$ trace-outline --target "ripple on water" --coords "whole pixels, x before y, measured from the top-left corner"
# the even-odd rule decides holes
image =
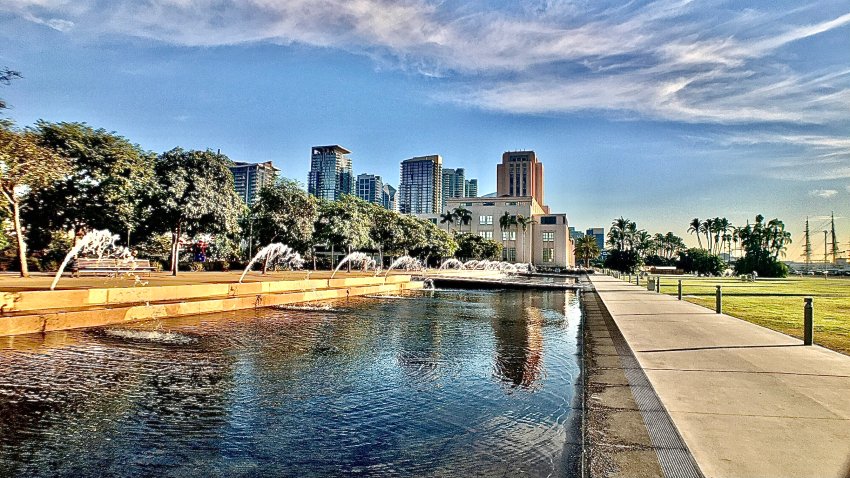
[[[155,323],[24,337],[0,342],[0,476],[91,475],[221,475],[252,474],[307,476],[354,474],[369,476],[466,476],[511,475],[548,476],[565,472],[565,447],[570,447],[572,404],[578,374],[576,305],[574,296],[560,292],[438,291],[409,300],[373,300],[361,298],[327,303],[329,309],[248,311],[167,320]]]

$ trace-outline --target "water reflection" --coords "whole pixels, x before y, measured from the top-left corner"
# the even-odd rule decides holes
[[[578,449],[571,440],[571,404],[578,371],[576,297],[560,291],[545,292],[439,291],[409,300],[351,299],[340,313],[318,310],[260,310],[167,320],[100,331],[76,331],[0,339],[0,476],[276,475],[297,476],[363,475],[368,476],[477,476],[521,472],[531,476],[556,476],[570,471],[564,460]]]

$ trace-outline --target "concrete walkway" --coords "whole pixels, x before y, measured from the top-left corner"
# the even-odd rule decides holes
[[[798,339],[665,295],[656,293],[611,277],[595,275],[590,280],[628,343],[701,470],[708,477],[850,477],[850,357],[816,346],[805,347]]]

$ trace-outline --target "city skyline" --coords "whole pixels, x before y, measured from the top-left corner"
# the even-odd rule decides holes
[[[38,121],[81,121],[116,132],[158,153],[175,147],[220,149],[235,161],[272,162],[284,175],[305,182],[308,166],[303,151],[315,144],[343,143],[354,151],[355,173],[368,172],[395,181],[399,160],[435,151],[479,181],[479,196],[496,190],[493,164],[505,150],[533,149],[558,176],[551,176],[545,197],[554,210],[564,210],[579,228],[605,226],[622,214],[652,232],[673,231],[692,244],[697,241],[685,231],[691,218],[723,216],[740,225],[760,214],[783,219],[795,238],[787,257],[797,256],[805,217],[827,216],[834,209],[841,241],[847,243],[850,205],[850,145],[845,134],[850,123],[850,79],[846,50],[850,8],[840,1],[820,1],[802,6],[793,2],[704,3],[665,1],[581,5],[569,2],[526,2],[503,4],[410,1],[402,4],[366,3],[372,7],[355,10],[343,2],[329,2],[307,12],[298,2],[222,3],[214,8],[195,2],[154,1],[156,9],[118,0],[106,8],[96,2],[23,1],[0,5],[0,65],[21,71],[24,77],[0,88],[0,96],[12,107],[2,114],[24,127]]]

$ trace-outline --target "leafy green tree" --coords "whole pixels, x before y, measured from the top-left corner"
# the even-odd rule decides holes
[[[400,214],[376,205],[371,212],[371,226],[369,230],[369,236],[374,245],[378,248],[380,264],[383,268],[384,262],[384,254],[387,250],[391,252],[396,249],[397,239],[400,238],[403,232],[400,220]]]
[[[431,257],[443,258],[453,256],[458,248],[458,245],[453,236],[446,231],[441,229],[434,224],[428,221],[420,221],[422,225],[424,239],[421,245],[413,249],[411,252],[416,255],[424,258],[424,263],[428,264]]]
[[[366,213],[365,202],[351,195],[343,195],[339,201],[322,201],[319,206],[318,218],[315,224],[316,237],[330,246],[332,255],[332,267],[334,263],[333,253],[336,248],[352,250],[368,247],[371,243],[370,236],[370,219]]]
[[[306,192],[297,181],[285,178],[279,178],[274,184],[262,188],[252,209],[250,220],[254,223],[248,227],[253,231],[253,235],[259,245],[264,245],[275,242],[282,242],[303,253],[309,248],[315,229],[315,225],[319,210],[317,199]]]
[[[486,259],[491,260],[496,260],[501,258],[502,252],[502,244],[498,242],[484,238],[478,235],[470,233],[459,233],[454,236],[458,246],[455,252],[455,256],[460,259],[465,260],[473,259],[478,260]]]
[[[586,235],[577,239],[575,247],[576,249],[576,255],[579,260],[583,260],[585,264],[585,267],[589,267],[590,260],[594,259],[601,254],[598,244],[594,236]]]
[[[687,273],[696,273],[701,275],[718,276],[722,274],[726,268],[726,264],[721,260],[719,256],[705,249],[699,248],[691,248],[679,253],[679,259],[676,263],[676,267]]]
[[[757,215],[753,225],[748,224],[744,227],[738,229],[738,235],[745,254],[743,258],[739,258],[735,264],[735,271],[740,274],[749,274],[754,272],[763,277],[785,277],[788,273],[788,267],[778,259],[780,255],[784,256],[787,246],[791,244],[791,233],[786,231],[784,223],[778,219],[773,219],[765,224],[763,215]]]
[[[233,163],[225,155],[208,150],[202,151],[175,148],[155,158],[156,186],[148,198],[147,204],[150,212],[149,227],[152,232],[169,232],[171,236],[171,273],[177,276],[178,270],[180,241],[184,235],[191,237],[198,234],[224,234],[236,232],[238,225],[238,218],[243,215],[245,206],[234,190],[233,177],[228,167]]]
[[[117,233],[127,233],[138,228],[141,218],[140,204],[153,185],[155,155],[145,151],[121,136],[103,129],[95,129],[83,123],[52,123],[41,121],[36,127],[40,143],[52,149],[70,161],[70,173],[47,188],[42,189],[28,198],[25,219],[33,227],[43,231],[65,230],[72,229],[76,236],[77,231],[89,229],[108,229]]]
[[[35,133],[31,131],[14,130],[9,122],[0,123],[0,192],[10,215],[16,238],[21,277],[29,277],[26,255],[27,251],[24,228],[21,218],[21,205],[28,195],[38,193],[63,177],[68,172],[68,161],[52,149],[41,146]]]
[[[608,254],[604,262],[604,266],[609,269],[616,270],[622,273],[633,273],[637,272],[643,263],[639,253],[633,249],[626,250],[616,249],[612,249]]]

